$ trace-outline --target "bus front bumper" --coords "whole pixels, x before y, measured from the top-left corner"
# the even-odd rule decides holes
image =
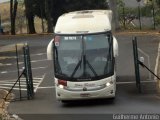
[[[58,87],[56,89],[56,98],[59,100],[75,100],[90,99],[105,98],[114,98],[115,96],[115,92],[116,90],[114,85],[111,85],[111,86],[103,88],[104,89],[93,91],[70,91],[63,89],[62,89]]]

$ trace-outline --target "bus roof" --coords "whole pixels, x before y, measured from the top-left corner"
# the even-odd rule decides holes
[[[90,33],[95,33],[99,32],[110,31],[111,29],[112,11],[110,10],[86,10],[82,11],[77,11],[64,14],[61,16],[59,18],[55,27],[55,33],[60,34],[73,34]]]

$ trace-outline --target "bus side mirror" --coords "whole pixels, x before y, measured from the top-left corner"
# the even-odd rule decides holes
[[[117,40],[113,35],[113,47],[114,57],[117,57],[118,55],[118,44]]]
[[[53,60],[53,40],[51,40],[48,45],[47,48],[47,59],[49,60]]]

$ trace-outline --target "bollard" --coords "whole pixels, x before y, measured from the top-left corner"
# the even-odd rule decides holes
[[[135,37],[132,39],[133,49],[134,61],[135,71],[136,81],[136,85],[138,89],[139,93],[141,93],[141,86],[140,77],[139,64],[138,55],[137,42],[137,37]]]

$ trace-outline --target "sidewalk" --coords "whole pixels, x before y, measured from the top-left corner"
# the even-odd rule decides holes
[[[137,35],[159,35],[160,37],[160,30],[126,30],[122,31],[118,31],[113,34],[117,34],[120,35],[118,34],[122,35],[126,35],[130,34]]]

